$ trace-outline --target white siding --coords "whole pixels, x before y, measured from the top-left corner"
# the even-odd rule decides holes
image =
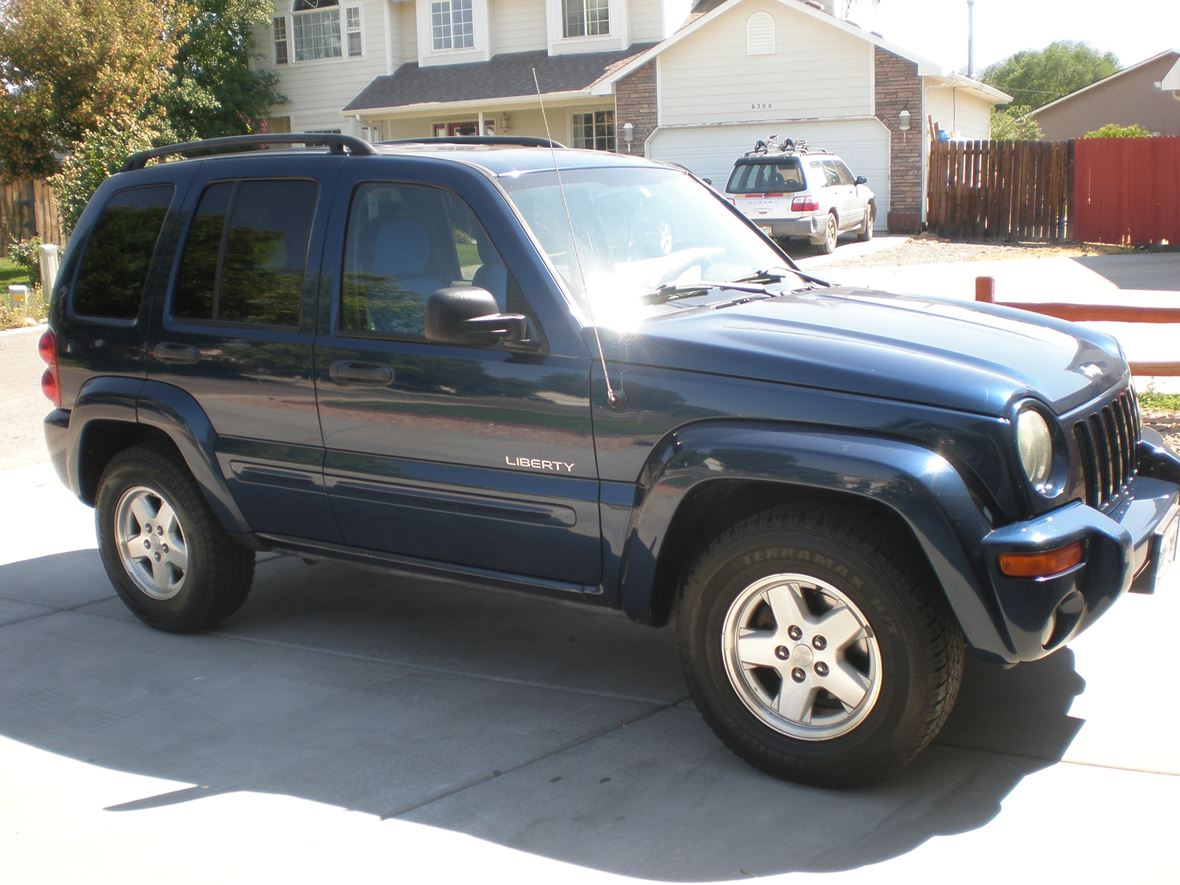
[[[868,43],[797,11],[766,0],[759,3],[743,3],[710,24],[659,55],[660,125],[791,119],[824,119],[872,115],[873,47]],[[751,14],[761,9],[774,17],[777,47],[774,54],[750,56],[746,52],[746,22]]]
[[[935,123],[954,137],[969,139],[987,139],[990,135],[990,119],[991,105],[988,101],[968,93],[960,88],[953,89],[948,87],[928,86],[926,90],[926,110]],[[925,120],[913,122],[925,129],[927,125]]]
[[[647,142],[648,157],[681,163],[699,176],[710,179],[716,188],[723,190],[736,159],[752,148],[756,140],[774,132],[781,136],[804,140],[814,147],[828,150],[844,159],[854,175],[865,175],[875,196],[877,228],[884,229],[888,214],[890,197],[889,172],[890,158],[889,135],[884,125],[875,120],[806,121],[779,121],[770,125],[762,123],[727,126],[711,125],[657,129]]]
[[[285,65],[275,65],[272,34],[269,25],[255,29],[255,45],[259,56],[255,68],[275,71],[279,74],[278,91],[288,97],[288,102],[273,109],[272,116],[290,116],[292,131],[337,128],[346,133],[360,133],[354,121],[341,115],[340,110],[376,77],[386,73],[386,63],[383,8],[384,0],[366,0],[362,3],[342,3],[342,6],[361,5],[362,11],[363,58],[326,59],[298,63],[294,61],[293,28],[291,24],[289,0],[275,0],[276,16],[288,15],[288,56],[292,61]]]
[[[545,0],[490,0],[491,10],[492,47],[493,54],[543,50],[547,47],[546,12]]]
[[[393,17],[395,33],[395,71],[399,64],[416,61],[418,57],[415,5],[413,2],[393,3]]]
[[[663,39],[669,34],[665,32],[665,15],[664,4],[659,0],[629,0],[630,42],[656,42]]]

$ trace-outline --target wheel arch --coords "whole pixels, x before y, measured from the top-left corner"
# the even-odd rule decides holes
[[[935,453],[910,443],[800,427],[749,423],[707,422],[679,429],[658,446],[640,480],[641,489],[622,551],[619,586],[620,606],[633,620],[659,626],[668,621],[686,569],[695,553],[727,527],[766,509],[795,503],[828,504],[857,508],[915,547],[929,573],[936,580],[971,645],[982,652],[1008,657],[1009,640],[993,598],[978,575],[975,553],[967,550],[956,529],[981,538],[990,529],[965,484],[951,465]]]
[[[250,529],[216,464],[215,453],[217,435],[208,417],[191,395],[172,385],[136,378],[98,376],[89,380],[80,390],[70,413],[67,472],[69,486],[81,500],[91,506],[95,503],[98,484],[104,468],[117,453],[132,445],[153,443],[170,450],[192,475],[203,495],[226,531],[235,534],[249,534]]]

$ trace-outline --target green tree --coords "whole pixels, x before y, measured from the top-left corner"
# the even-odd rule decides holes
[[[1082,138],[1152,138],[1152,132],[1137,124],[1125,125],[1113,123],[1108,123],[1099,128],[1086,133]]]
[[[252,131],[254,120],[268,115],[272,106],[286,101],[276,90],[277,75],[272,72],[251,70],[250,63],[253,55],[252,32],[255,25],[269,25],[274,9],[272,0],[181,0],[189,9],[189,17],[171,74],[171,82],[160,98],[172,131],[183,140],[238,134]]]
[[[57,171],[60,161],[87,132],[98,130],[106,119],[144,118],[171,82],[182,31],[188,20],[190,8],[179,0],[10,0],[0,7],[0,133],[1,176],[5,178],[44,177]]]
[[[1072,41],[1056,41],[1044,49],[1022,51],[990,66],[983,72],[982,81],[1013,96],[1013,105],[1026,105],[1035,109],[1119,71],[1119,61],[1112,52],[1103,53],[1084,43]]]
[[[1027,106],[1017,105],[1011,105],[1002,110],[998,109],[993,109],[991,117],[991,140],[1044,140],[1044,134],[1038,123],[1029,115],[1032,109]]]

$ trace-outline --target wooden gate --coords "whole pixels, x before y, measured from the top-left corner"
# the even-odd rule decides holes
[[[1150,138],[1084,139],[1077,142],[1074,179],[1074,236],[1080,241],[1135,245],[1167,241],[1172,244],[1180,243],[1180,136]]]
[[[933,142],[929,161],[927,228],[939,235],[959,239],[984,239],[1014,241],[1060,241],[1070,239],[1069,200],[1072,192],[1073,142],[1015,141]]]
[[[45,243],[65,244],[55,197],[51,188],[44,180],[25,180],[0,185],[0,254],[6,254],[10,240],[38,236]]]

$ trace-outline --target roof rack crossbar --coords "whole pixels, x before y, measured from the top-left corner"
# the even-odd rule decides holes
[[[547,138],[546,137],[523,136],[444,136],[398,139],[379,142],[383,145],[420,144],[489,145],[501,145],[565,149],[565,145]]]
[[[121,170],[125,172],[143,168],[150,159],[178,154],[226,148],[278,144],[326,145],[332,154],[372,155],[376,152],[370,143],[359,137],[334,133],[271,133],[228,136],[168,145],[138,152],[130,155],[125,161]]]

